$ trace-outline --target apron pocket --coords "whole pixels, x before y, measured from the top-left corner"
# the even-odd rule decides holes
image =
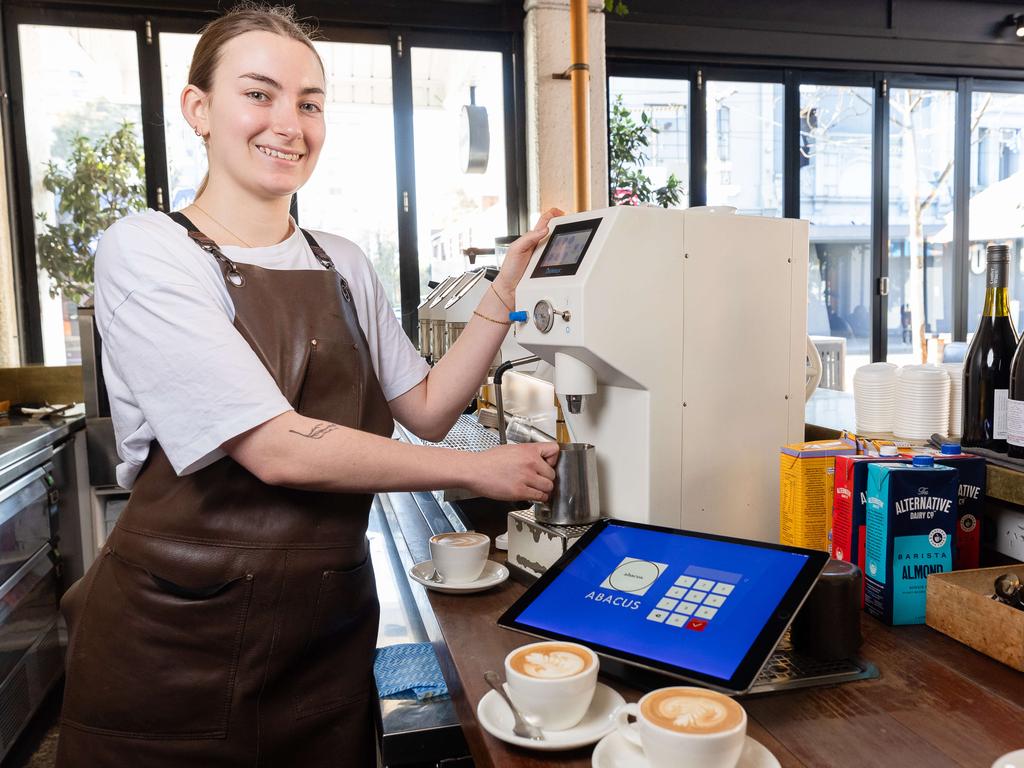
[[[379,608],[371,559],[368,555],[361,565],[349,570],[322,572],[310,631],[302,661],[295,672],[296,694],[296,716],[300,718],[331,710],[373,695],[372,670],[378,628]]]
[[[75,645],[68,660],[69,670],[63,717],[76,726],[116,735],[157,738],[222,738],[226,736],[242,637],[252,593],[253,576],[249,573],[227,579],[214,578],[202,587],[186,586],[159,576],[108,549],[99,563],[81,614]]]

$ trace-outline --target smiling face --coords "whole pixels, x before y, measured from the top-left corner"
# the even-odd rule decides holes
[[[324,76],[317,55],[302,42],[269,32],[251,31],[231,39],[221,48],[211,91],[206,94],[189,85],[183,94],[183,109],[187,119],[207,137],[211,184],[266,199],[291,195],[306,182],[314,170],[324,139]]]

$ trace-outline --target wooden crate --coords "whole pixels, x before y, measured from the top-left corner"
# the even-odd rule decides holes
[[[1024,564],[932,574],[927,579],[926,619],[927,625],[967,645],[1020,671],[1024,671],[1024,612],[992,599],[995,577],[1012,571],[1024,581]]]

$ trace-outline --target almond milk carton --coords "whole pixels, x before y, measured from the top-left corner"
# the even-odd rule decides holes
[[[962,452],[960,445],[956,443],[944,443],[940,450],[930,449],[918,449],[906,455],[932,455],[937,464],[956,468],[959,473],[958,508],[957,528],[954,538],[954,551],[953,566],[954,570],[978,568],[980,559],[980,531],[983,515],[987,473],[986,462],[984,458]]]
[[[925,619],[926,589],[927,577],[930,573],[951,571],[953,564],[953,539],[957,525],[958,473],[955,468],[936,465],[933,456],[915,456],[910,465],[894,463],[874,463],[869,465],[866,515],[865,578],[865,609],[872,615],[890,624],[922,624]]]

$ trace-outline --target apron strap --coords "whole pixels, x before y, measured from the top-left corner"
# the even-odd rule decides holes
[[[329,270],[335,270],[334,263],[315,239],[310,232],[305,229],[299,228],[311,249],[315,258],[319,261],[322,266]]]
[[[346,278],[338,273],[332,260],[318,243],[310,232],[303,228],[299,228],[307,242],[314,256],[325,269],[335,272],[339,277],[343,297],[345,301],[352,302],[352,297],[351,290]]]
[[[170,218],[185,229],[188,235],[194,242],[213,256],[221,265],[225,273],[225,279],[236,287],[242,287],[245,283],[245,277],[238,269],[236,264],[222,252],[216,242],[201,232],[189,218],[179,211],[175,211],[165,214]],[[337,272],[333,262],[309,231],[299,228],[317,261],[327,270]],[[351,301],[351,292],[346,279],[339,275],[343,296],[347,301]]]
[[[235,287],[243,287],[245,283],[245,277],[239,270],[235,262],[223,254],[216,242],[199,230],[192,221],[179,211],[175,211],[165,214],[178,224],[186,229],[188,237],[194,241],[198,246],[212,255],[222,267],[226,281]]]

